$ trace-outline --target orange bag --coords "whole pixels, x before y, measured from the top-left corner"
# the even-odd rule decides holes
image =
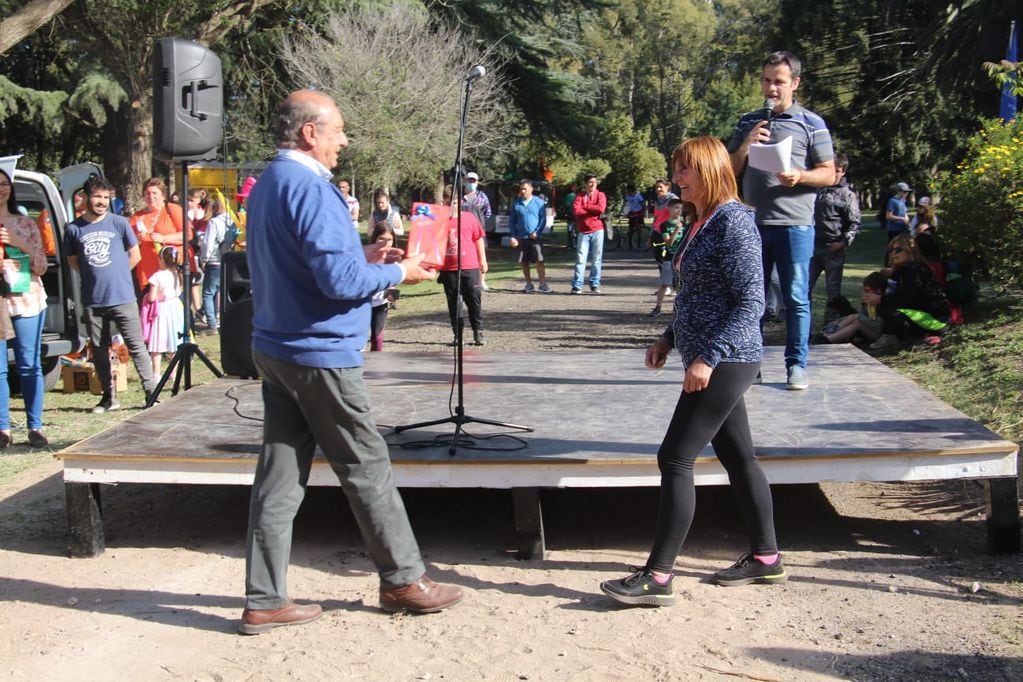
[[[439,268],[444,262],[448,238],[448,223],[451,209],[447,206],[417,202],[412,204],[412,214],[410,220],[409,234],[406,251],[408,256],[423,254],[422,267],[429,269]]]

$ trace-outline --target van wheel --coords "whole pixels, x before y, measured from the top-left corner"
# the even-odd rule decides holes
[[[43,387],[45,392],[49,392],[55,388],[61,376],[61,366],[58,357],[51,358],[43,358],[42,363]]]
[[[49,392],[55,388],[61,375],[61,367],[59,362],[59,358],[43,358],[41,368],[43,379],[43,386],[44,392]],[[8,383],[11,396],[21,395],[20,379],[13,364],[8,366]]]

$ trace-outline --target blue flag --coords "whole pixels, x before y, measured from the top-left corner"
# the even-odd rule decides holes
[[[1017,97],[1014,92],[1016,84],[1015,78],[1003,84],[1000,106],[1000,116],[1004,122],[1008,122],[1015,118],[1017,111]],[[1009,43],[1007,50],[1006,60],[1015,63],[1018,59],[1018,39],[1015,19],[1011,23]]]

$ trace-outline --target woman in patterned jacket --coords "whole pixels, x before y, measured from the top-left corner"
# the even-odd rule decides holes
[[[785,582],[786,576],[775,538],[771,492],[765,475],[756,459],[743,396],[759,372],[763,352],[758,320],[763,315],[765,294],[760,241],[753,210],[737,201],[737,184],[725,146],[714,137],[700,137],[683,142],[673,153],[674,182],[681,188],[681,199],[694,205],[698,218],[680,240],[673,262],[680,281],[672,322],[647,350],[645,362],[649,368],[663,368],[672,346],[680,353],[685,369],[682,392],[658,452],[661,485],[655,542],[645,566],[624,578],[602,582],[601,591],[623,604],[666,606],[674,603],[672,568],[688,533],[695,511],[694,463],[709,442],[726,471],[750,537],[750,549],[734,565],[714,574],[713,581],[723,586]]]

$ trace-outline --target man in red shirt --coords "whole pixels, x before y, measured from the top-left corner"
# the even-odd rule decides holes
[[[590,270],[589,282],[591,293],[600,294],[600,281],[604,240],[604,216],[607,206],[606,194],[598,190],[597,176],[588,173],[585,177],[584,189],[576,196],[573,206],[577,232],[576,259],[571,294],[581,294],[587,260],[592,250],[592,264]]]

